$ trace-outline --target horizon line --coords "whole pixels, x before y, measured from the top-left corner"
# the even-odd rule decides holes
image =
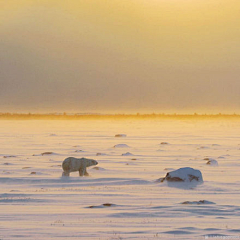
[[[7,118],[52,118],[57,119],[62,118],[60,119],[81,118],[115,118],[124,118],[131,117],[138,118],[145,117],[143,118],[150,117],[148,118],[160,117],[164,118],[165,117],[240,117],[240,114],[234,113],[230,114],[222,113],[211,114],[203,113],[153,113],[70,113],[64,112],[42,113],[18,113],[0,112],[0,119]]]

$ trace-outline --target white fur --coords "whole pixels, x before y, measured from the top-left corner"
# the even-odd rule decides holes
[[[89,174],[87,172],[86,168],[92,166],[97,165],[98,163],[96,160],[84,158],[79,158],[69,157],[65,159],[62,164],[63,171],[62,176],[69,176],[71,172],[79,171],[79,176],[88,176]]]

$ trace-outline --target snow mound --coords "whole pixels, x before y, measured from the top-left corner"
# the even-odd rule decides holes
[[[113,146],[115,147],[113,148],[128,148],[130,147],[126,144],[118,144]]]
[[[75,150],[75,152],[83,152],[83,150]]]
[[[96,170],[105,171],[106,169],[99,167],[93,167],[92,169]]]
[[[31,156],[39,156],[52,155],[59,155],[57,153],[51,152],[44,152],[40,154],[34,154]]]
[[[3,156],[3,158],[13,158],[17,156],[14,155],[7,155]]]
[[[210,160],[205,164],[213,166],[218,166],[218,162],[216,160],[212,159]]]
[[[167,142],[162,142],[159,144],[164,145],[170,144]]]
[[[199,201],[187,201],[180,203],[183,204],[190,204],[194,205],[197,204],[195,205],[206,204],[214,204],[216,203],[209,201],[205,200],[201,200]]]
[[[126,137],[128,135],[124,134],[116,134],[115,137]]]
[[[205,164],[213,166],[218,166],[218,164],[217,160],[216,160],[212,158],[206,157],[202,160],[206,160],[208,162]]]
[[[197,148],[197,150],[206,149],[207,149],[209,148],[205,146],[201,146]]]
[[[127,153],[123,153],[122,156],[132,156],[133,154],[129,152],[125,152]]]
[[[96,153],[96,156],[103,156],[107,154],[104,153]]]
[[[91,205],[93,206],[89,206],[86,208],[99,208],[112,207],[116,206],[116,204],[109,203],[105,203],[97,206]]]
[[[36,172],[34,171],[29,174],[31,175],[47,175],[49,174],[45,174],[41,172]]]
[[[202,160],[210,161],[211,160],[215,160],[215,159],[207,157],[206,157]]]
[[[199,182],[203,182],[203,180],[202,175],[200,171],[189,167],[184,167],[186,168],[181,168],[174,171],[168,172],[164,178],[160,178],[160,179],[156,181],[165,182],[163,181],[172,182],[193,182],[191,181]]]
[[[55,153],[51,152],[44,152],[40,154],[43,156],[44,155],[51,155]]]

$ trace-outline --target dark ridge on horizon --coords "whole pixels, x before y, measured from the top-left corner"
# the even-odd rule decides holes
[[[138,113],[134,114],[111,114],[89,113],[67,113],[63,112],[65,113],[50,113],[46,114],[34,113],[0,113],[0,120],[9,120],[13,119],[26,120],[37,119],[42,120],[46,119],[53,120],[70,120],[93,119],[112,119],[117,118],[115,119],[134,118],[138,119],[155,118],[189,118],[193,119],[194,118],[203,119],[210,118],[214,119],[219,118],[227,118],[236,119],[240,118],[240,114],[224,114],[220,113],[216,114],[200,114],[196,113],[192,114],[177,114],[179,113],[168,114],[162,113],[158,114],[154,113],[150,114],[142,114]]]

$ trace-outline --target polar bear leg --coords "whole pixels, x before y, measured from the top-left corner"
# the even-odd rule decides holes
[[[86,166],[87,168],[86,164],[87,165],[85,161],[82,163],[82,165],[79,170],[79,176],[84,176],[86,171]]]
[[[64,171],[62,174],[62,176],[69,176],[70,174],[70,172]]]
[[[82,167],[79,171],[79,176],[84,176],[84,175],[86,171],[87,170]]]
[[[89,172],[88,174],[87,170],[85,170],[84,176],[89,176]]]

